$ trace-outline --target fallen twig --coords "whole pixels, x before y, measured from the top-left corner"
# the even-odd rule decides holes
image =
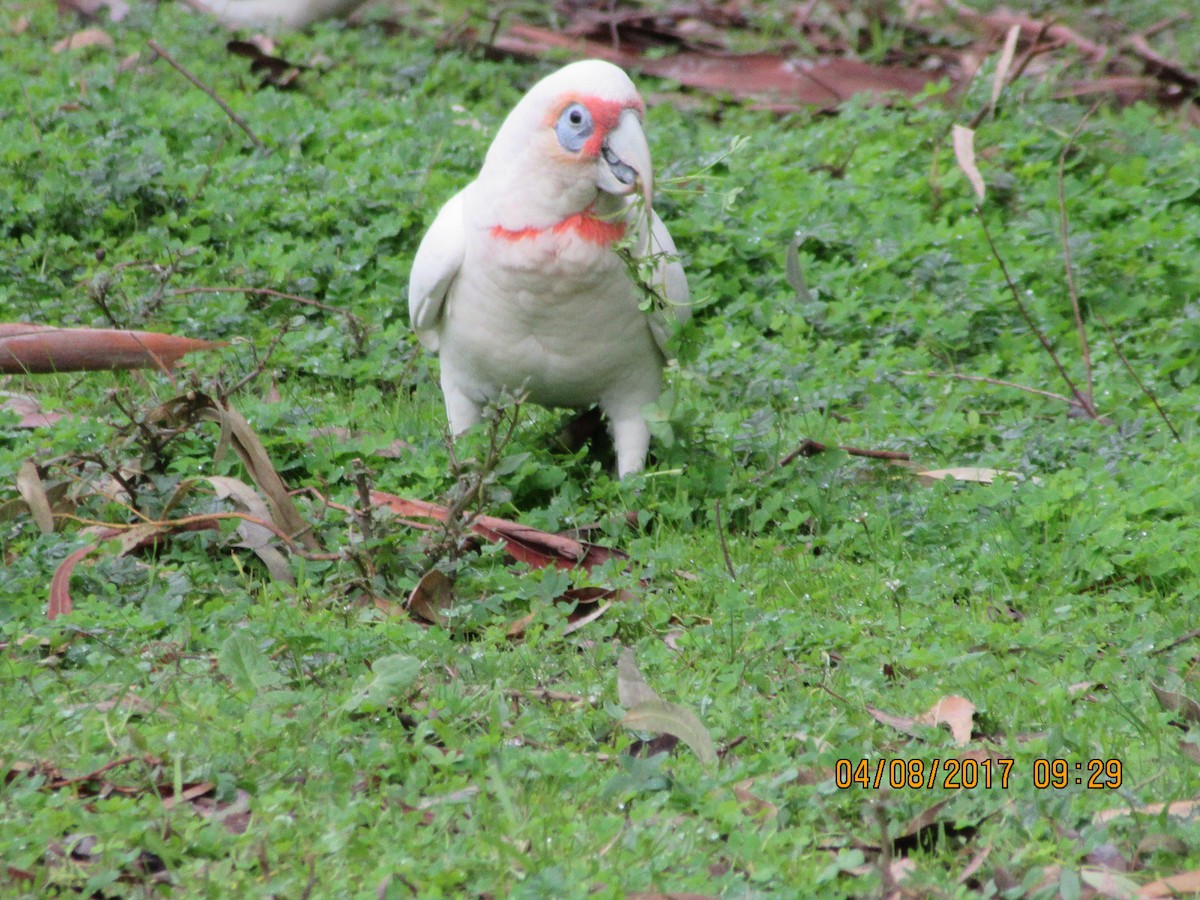
[[[1096,316],[1104,328],[1116,355],[1142,392],[1150,401],[1170,431],[1176,442],[1182,442],[1182,438],[1152,392],[1148,389],[1134,370],[1121,349],[1105,317],[1097,311]]]
[[[1080,301],[1075,282],[1069,242],[1069,223],[1065,195],[1065,160],[1076,138],[1089,118],[1101,104],[1098,100],[1080,119],[1064,144],[1058,160],[1057,184],[1062,252],[1066,281],[1081,349],[1081,353],[1087,384],[1087,396],[1090,404],[1094,404],[1094,378],[1089,343],[1083,319]]]
[[[945,372],[900,370],[898,374],[906,376],[945,378],[983,383],[1010,388],[1056,400],[1072,405],[1077,405],[1077,401],[1060,394],[1000,379],[954,372]]]
[[[147,45],[160,57],[179,72],[195,86],[207,94],[250,139],[259,150],[267,150],[266,146],[254,133],[243,119],[237,115],[217,93],[174,59],[159,45],[153,39],[147,39]]]
[[[845,445],[834,445],[833,449],[841,450],[849,455],[874,459],[900,461],[908,461],[912,458],[907,452],[861,448]],[[797,448],[787,454],[778,461],[777,467],[782,467],[788,465],[800,456],[813,456],[829,450],[830,446],[806,437]]]
[[[732,581],[737,582],[737,577],[735,568],[730,555],[725,537],[722,521],[719,498],[714,501],[714,512],[718,537],[724,560],[727,571]]]
[[[1032,315],[1025,304],[994,241],[981,208],[976,205],[976,214],[989,247],[1002,272],[1006,284],[1023,318],[1053,362],[1060,375],[1067,384],[1079,407],[1091,418],[1095,420],[1100,418],[1090,398],[1081,391],[1067,372],[1049,339],[1034,321]]]

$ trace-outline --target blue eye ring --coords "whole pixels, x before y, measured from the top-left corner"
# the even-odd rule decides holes
[[[594,132],[594,128],[591,113],[583,103],[574,102],[567,106],[560,115],[555,127],[556,135],[561,146],[571,152],[579,152]]]

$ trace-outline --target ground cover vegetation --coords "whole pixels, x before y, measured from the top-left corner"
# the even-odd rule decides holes
[[[335,22],[276,39],[285,85],[264,84],[214,23],[178,5],[137,3],[95,43],[52,49],[85,25],[45,4],[19,1],[0,10],[0,321],[142,330],[218,342],[173,369],[17,375],[0,383],[0,854],[4,895],[413,896],[1165,896],[1197,890],[1200,854],[1197,656],[1200,345],[1200,150],[1183,104],[1084,102],[1062,89],[1077,73],[1062,61],[993,92],[1000,41],[955,93],[943,82],[884,106],[857,96],[837,108],[779,114],[642,76],[661,212],[682,250],[696,304],[656,410],[652,466],[617,482],[600,450],[557,445],[564,414],[505,404],[490,425],[450,445],[432,360],[410,335],[404,298],[410,258],[435,209],[473,175],[503,114],[553,62],[500,58],[464,44],[456,16]],[[880,63],[909,40],[899,10],[881,4],[857,51]],[[783,40],[788,24],[775,7],[756,10],[746,43]],[[1170,22],[1173,58],[1200,65],[1195,22]],[[1111,3],[1104,20],[1144,29],[1167,14]],[[167,63],[167,56],[211,88],[243,125]],[[1082,32],[1097,24],[1082,4],[1060,12]]]

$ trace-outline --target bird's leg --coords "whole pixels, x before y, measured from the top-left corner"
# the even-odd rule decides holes
[[[455,436],[461,434],[480,422],[482,415],[482,405],[468,397],[457,384],[449,380],[443,374],[442,385],[445,405],[452,432]]]
[[[624,478],[626,475],[643,470],[650,440],[650,431],[639,409],[617,413],[610,409],[605,411],[609,419],[610,427],[617,456],[618,477]]]

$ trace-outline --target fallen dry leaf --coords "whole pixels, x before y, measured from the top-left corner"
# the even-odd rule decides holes
[[[445,612],[454,605],[453,584],[450,578],[438,569],[430,569],[418,582],[408,597],[405,606],[410,614],[430,623],[446,627],[449,622]]]
[[[555,31],[523,24],[514,24],[490,44],[488,49],[526,58],[536,58],[566,50],[581,58],[598,58],[700,90],[729,95],[741,99],[755,99],[768,108],[782,112],[807,106],[833,108],[858,93],[881,97],[891,92],[912,96],[918,94],[938,77],[935,73],[893,66],[878,66],[847,58],[835,58],[810,61],[795,56],[772,53],[734,54],[696,48],[662,56],[648,56],[601,41],[572,37]]]
[[[974,707],[970,701],[963,697],[955,695],[950,695],[939,700],[927,711],[916,718],[916,722],[935,726],[944,724],[949,727],[955,742],[960,747],[970,742],[972,730]]]
[[[76,565],[101,545],[97,542],[76,550],[67,556],[58,567],[52,577],[49,593],[47,612],[47,619],[52,621],[61,615],[69,614],[73,609],[69,589],[70,577]],[[109,529],[100,534],[100,541],[120,535],[120,529]]]
[[[733,785],[732,790],[735,796],[742,804],[742,810],[747,817],[762,820],[767,820],[775,818],[779,811],[777,806],[754,795],[751,791],[754,782],[754,778],[748,778]]]
[[[1179,713],[1185,722],[1200,723],[1200,703],[1185,694],[1170,691],[1151,683],[1151,688],[1162,707],[1169,711]]]
[[[995,71],[989,105],[990,110],[994,113],[998,101],[1007,80],[1008,74],[1014,58],[1021,30],[1019,25],[1015,24],[1009,28]]]
[[[150,332],[87,328],[61,328],[22,323],[0,323],[0,374],[43,374],[71,371],[91,371],[142,368],[172,369],[186,353],[222,347],[223,343]]]
[[[918,716],[911,717],[892,714],[869,705],[865,707],[868,713],[878,721],[906,734],[916,737],[923,736],[923,726],[946,725],[950,729],[956,744],[961,746],[970,741],[973,717],[974,705],[964,698],[954,694],[937,701],[930,709]]]
[[[27,460],[20,466],[16,479],[16,485],[18,492],[28,507],[34,520],[42,534],[52,534],[56,528],[50,501],[35,464],[31,460]]]
[[[1007,478],[1016,481],[1024,481],[1024,477],[1020,473],[1006,470],[984,467],[972,467],[968,466],[929,470],[918,470],[914,472],[921,483],[928,486],[937,481],[950,479],[959,481],[990,484],[999,478]],[[1039,479],[1030,479],[1037,485]]]
[[[1093,823],[1102,824],[1112,820],[1137,814],[1152,816],[1160,815],[1165,811],[1167,815],[1183,818],[1190,818],[1200,807],[1200,800],[1184,800],[1167,804],[1161,803],[1156,803],[1135,807],[1127,807],[1104,810],[1097,813],[1093,816]]]
[[[537,568],[553,565],[563,569],[583,568],[589,570],[611,559],[627,560],[629,556],[621,551],[562,535],[557,535],[507,520],[489,516],[478,516],[471,520],[470,531],[491,541],[504,544],[506,552],[514,559]],[[450,512],[446,507],[431,502],[404,498],[374,489],[369,496],[373,505],[386,507],[401,516],[424,518],[445,522]]]
[[[975,161],[974,138],[974,131],[969,128],[956,124],[952,127],[952,142],[956,160],[970,183],[977,197],[978,201],[982,203],[985,198],[985,185]]]
[[[274,42],[264,36],[258,35],[246,40],[230,40],[226,45],[228,52],[250,59],[250,72],[261,77],[260,87],[271,86],[280,89],[292,89],[297,87],[301,72],[307,69],[307,66],[290,62],[274,54]]]
[[[661,699],[645,681],[637,667],[633,649],[625,648],[618,661],[618,694],[621,705],[628,710],[619,724],[631,730],[651,732],[676,738],[688,745],[703,765],[716,765],[718,758],[710,734],[695,713],[683,706]]]
[[[1200,870],[1192,870],[1161,879],[1142,885],[1136,896],[1145,898],[1178,897],[1193,895],[1200,892]]]
[[[275,544],[278,539],[273,531],[263,525],[243,519],[238,522],[237,531],[242,538],[240,545],[254,552],[267,568],[273,580],[292,586],[296,584],[287,559]],[[239,509],[260,520],[274,524],[269,508],[263,497],[242,480],[226,476],[211,476],[207,479],[215,489],[217,498],[232,500]]]
[[[260,438],[242,415],[229,402],[221,403],[199,392],[190,392],[160,405],[147,415],[147,422],[167,422],[175,426],[202,421],[216,422],[222,431],[214,456],[219,459],[225,447],[231,446],[243,464],[252,480],[262,493],[270,511],[270,519],[280,530],[309,551],[318,552],[322,549],[311,528],[298,511],[285,484],[273,465]]]
[[[79,49],[91,46],[114,47],[114,41],[104,30],[92,28],[79,31],[57,42],[51,49],[56,54],[71,50]]]
[[[32,395],[0,391],[0,409],[11,411],[20,417],[17,423],[17,427],[24,428],[35,428],[49,426],[64,418],[64,414],[56,412],[44,412],[38,399]]]

